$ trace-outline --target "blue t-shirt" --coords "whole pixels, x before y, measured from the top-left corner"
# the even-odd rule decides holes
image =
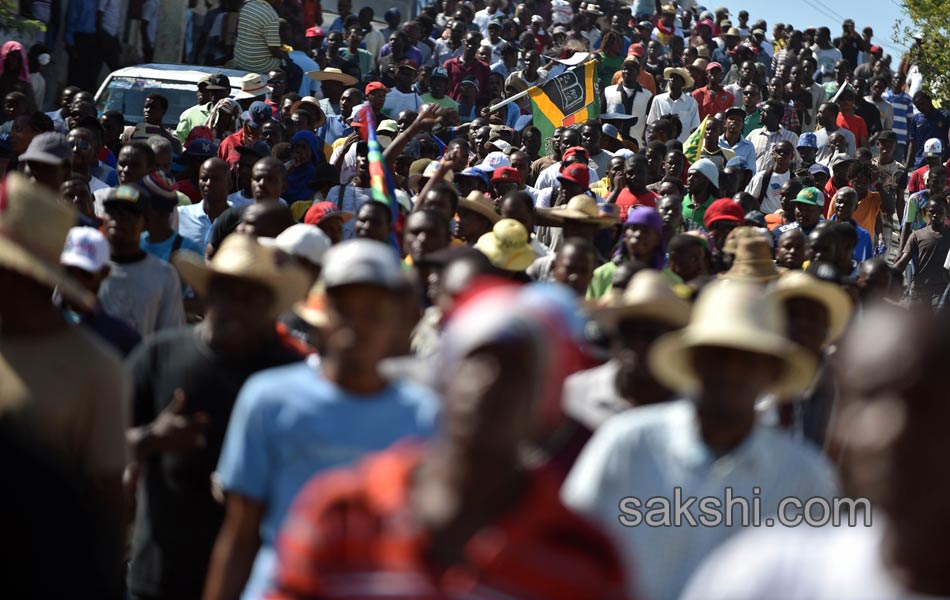
[[[213,224],[204,209],[203,201],[195,204],[185,205],[177,207],[178,215],[178,233],[182,236],[192,245],[206,248],[210,240]]]
[[[205,249],[187,238],[175,233],[164,241],[157,243],[151,243],[149,239],[149,232],[143,232],[141,236],[141,249],[146,252],[153,255],[169,263],[176,239],[182,238],[179,250],[184,250],[194,252],[200,257],[204,257]]]
[[[260,501],[266,506],[261,526],[261,546],[242,598],[260,598],[268,587],[276,558],[273,544],[279,528],[295,496],[311,477],[332,468],[349,465],[369,453],[379,451],[404,438],[433,436],[439,401],[430,391],[412,383],[394,382],[382,392],[372,395],[352,395],[326,380],[314,364],[306,362],[262,371],[250,377],[239,393],[227,430],[217,470],[222,489]]]

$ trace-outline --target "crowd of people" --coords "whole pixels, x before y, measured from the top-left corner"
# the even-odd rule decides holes
[[[946,466],[943,381],[922,367],[950,349],[950,235],[947,231],[950,112],[929,95],[910,54],[895,60],[849,19],[835,38],[829,28],[752,21],[749,12],[657,1],[439,0],[410,17],[391,7],[377,25],[373,9],[341,0],[329,26],[318,0],[228,0],[200,15],[189,9],[186,61],[245,72],[238,90],[214,67],[197,83],[195,104],[174,117],[161,90],[145,95],[139,123],[95,103],[101,67],[121,55],[117,3],[69,0],[61,25],[36,1],[30,16],[49,19],[45,45],[7,41],[0,49],[0,156],[7,167],[0,190],[0,444],[6,478],[3,579],[11,598],[121,598],[125,600],[376,598],[648,599],[876,599],[950,597],[940,470]],[[597,116],[547,130],[528,91],[592,60]],[[55,91],[42,75],[60,31],[71,61],[66,87]],[[790,516],[793,499],[808,525],[772,527],[771,520]],[[758,502],[751,516],[728,499]]]

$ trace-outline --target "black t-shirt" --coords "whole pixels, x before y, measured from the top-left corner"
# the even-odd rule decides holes
[[[854,36],[836,38],[832,44],[840,50],[843,59],[847,60],[850,66],[851,72],[858,66],[858,55],[864,46],[862,37]]]
[[[944,264],[950,251],[950,232],[938,232],[928,226],[913,233],[908,242],[912,259],[915,265],[913,284],[915,291],[921,296],[941,294],[950,282],[950,273],[944,268]]]
[[[137,491],[137,507],[128,584],[132,592],[160,598],[184,599],[200,598],[212,549],[224,515],[223,507],[212,498],[210,477],[218,461],[226,429],[237,394],[247,378],[256,371],[300,361],[302,357],[281,345],[277,339],[261,345],[255,355],[242,360],[219,356],[201,339],[197,327],[162,331],[143,342],[128,359],[134,386],[132,417],[134,427],[150,423],[169,404],[176,389],[181,388],[185,395],[185,413],[206,412],[211,420],[206,432],[207,446],[193,452],[156,455],[143,464]]]
[[[243,213],[247,206],[231,207],[224,210],[214,221],[212,227],[212,233],[208,243],[217,251],[224,239],[226,237],[235,231],[243,218]]]

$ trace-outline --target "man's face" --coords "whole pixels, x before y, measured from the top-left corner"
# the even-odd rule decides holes
[[[456,46],[460,44],[467,30],[467,27],[463,21],[456,21],[451,25],[450,34],[450,41]]]
[[[703,147],[708,151],[715,151],[719,146],[719,139],[722,133],[722,122],[714,118],[709,118],[704,138],[704,143]]]
[[[794,155],[794,150],[789,142],[781,142],[774,147],[773,151],[773,155],[776,170],[780,172],[785,172],[789,167]]]
[[[125,185],[135,184],[142,180],[148,173],[149,167],[148,162],[148,158],[145,153],[131,146],[123,146],[117,159],[117,176],[120,184]]]
[[[343,46],[342,39],[342,35],[339,31],[334,31],[329,33],[327,37],[326,45],[328,54],[335,54]]]
[[[687,181],[687,189],[691,196],[691,197],[696,198],[698,202],[704,202],[705,198],[702,197],[708,190],[710,182],[702,173],[697,170],[693,170],[688,172]]]
[[[571,243],[562,248],[556,258],[553,271],[554,280],[568,286],[580,297],[584,296],[591,281],[595,264],[593,253],[581,250]]]
[[[741,133],[744,126],[744,118],[734,113],[733,113],[726,117],[724,127],[726,135],[731,137]]]
[[[776,255],[776,261],[779,266],[791,269],[800,269],[804,261],[805,244],[805,240],[804,236],[800,230],[796,229],[783,234],[780,238],[777,246]]]
[[[387,92],[383,89],[377,89],[370,92],[368,96],[368,99],[373,111],[377,113],[381,111],[385,103]]]
[[[367,155],[357,154],[356,165],[356,169],[357,173],[364,181],[368,181],[369,171],[369,161]]]
[[[268,77],[267,84],[272,88],[271,95],[271,99],[279,99],[285,94],[287,79],[282,70],[273,70],[268,73]]]
[[[34,182],[41,184],[54,191],[58,191],[66,177],[68,165],[63,164],[57,165],[50,164],[34,161],[27,161],[24,171],[24,174]]]
[[[449,242],[449,233],[439,227],[439,223],[434,219],[428,217],[423,213],[415,213],[407,220],[404,241],[404,247],[412,258],[414,262],[418,262],[424,256],[447,246]]]
[[[685,84],[685,80],[681,76],[677,74],[672,74],[669,79],[668,84],[670,91],[674,95],[678,95],[682,90]]]
[[[682,222],[682,203],[676,196],[664,196],[657,204],[657,209],[662,219],[664,231],[668,232],[675,231]]]
[[[251,172],[251,187],[252,195],[257,203],[266,200],[278,200],[283,192],[284,179],[282,174],[275,164],[268,162],[258,161],[254,166]]]
[[[492,56],[492,51],[491,47],[485,45],[481,45],[476,51],[476,58],[481,61],[487,64],[491,64],[493,61],[491,60]]]
[[[76,128],[80,119],[87,116],[95,118],[97,113],[94,105],[87,100],[79,99],[74,99],[70,109],[69,114],[66,120],[68,130]]]
[[[880,100],[882,95],[886,90],[886,82],[883,80],[876,80],[871,87],[872,97],[876,100]]]
[[[797,220],[802,228],[810,228],[815,226],[820,219],[821,211],[821,207],[801,202],[796,202],[795,204]]]
[[[143,105],[143,117],[146,122],[151,125],[161,125],[164,116],[166,111],[158,100],[154,98],[147,98]]]
[[[934,229],[942,230],[944,227],[947,211],[944,202],[937,200],[928,203],[927,212],[928,221]]]
[[[345,368],[354,372],[370,372],[389,352],[395,340],[399,310],[397,301],[391,293],[377,286],[365,285],[348,285],[327,290],[327,323],[325,336],[328,356],[336,357]]]
[[[388,208],[378,202],[367,202],[362,205],[357,214],[354,227],[356,237],[375,240],[386,243],[391,229],[384,213]]]
[[[407,65],[403,65],[396,69],[395,81],[396,87],[403,91],[410,90],[418,72]]]
[[[867,174],[863,173],[859,173],[849,182],[850,186],[854,188],[857,193],[859,200],[865,197],[870,187],[870,180]]]
[[[739,68],[739,82],[747,85],[752,82],[755,72],[755,67],[753,61],[744,61]]]
[[[843,222],[849,222],[856,208],[857,202],[857,196],[852,193],[846,193],[842,194],[840,192],[836,194],[834,207],[837,220]]]
[[[769,98],[780,102],[784,100],[784,82],[779,77],[775,77],[769,82],[768,86]]]
[[[349,117],[351,115],[353,108],[359,105],[363,102],[363,97],[360,91],[354,88],[351,88],[343,92],[340,98],[340,103],[342,115],[345,117]]]
[[[118,203],[110,203],[105,208],[104,231],[113,248],[120,247],[128,247],[139,243],[144,228],[144,215],[139,211]]]
[[[521,175],[522,181],[527,181],[528,176],[530,173],[531,162],[528,156],[523,152],[517,152],[512,154],[510,158],[511,166],[518,170],[519,174]]]
[[[636,193],[642,191],[647,184],[647,170],[645,162],[641,160],[639,161],[627,160],[624,167],[625,178],[628,190]]]
[[[361,28],[357,25],[353,25],[355,26],[351,26],[347,32],[347,43],[350,48],[357,48],[362,41],[363,37]]]
[[[812,262],[827,262],[833,264],[837,264],[838,254],[838,245],[836,242],[835,236],[827,227],[815,229],[808,237],[808,243],[806,251],[806,259]]]
[[[581,139],[582,145],[592,153],[599,151],[601,147],[601,138],[602,132],[599,127],[588,125],[586,125],[581,128]]]
[[[218,161],[208,160],[203,163],[199,169],[198,184],[198,189],[202,199],[207,199],[220,200],[227,197],[230,187],[230,181],[226,164]]]
[[[273,327],[273,320],[270,316],[275,296],[269,287],[246,280],[230,277],[211,277],[208,283],[205,320],[212,345],[226,353],[230,348],[237,352],[254,347],[257,340],[262,340]]]
[[[629,88],[634,88],[637,83],[638,75],[639,77],[640,67],[636,64],[631,62],[623,63],[622,70],[623,85]]]
[[[430,79],[429,86],[431,95],[437,99],[443,98],[447,92],[448,88],[448,80],[442,77],[434,77]]]
[[[67,139],[67,143],[71,149],[73,154],[73,165],[83,172],[97,164],[98,160],[95,153],[93,136],[91,132],[85,129],[75,129],[70,131]]]
[[[469,58],[473,58],[481,43],[482,38],[480,34],[473,32],[469,32],[464,39],[464,53]]]
[[[80,213],[90,217],[95,217],[94,206],[94,199],[87,184],[82,183],[72,178],[61,186],[62,193],[62,197],[65,202],[75,207]]]
[[[560,138],[559,147],[562,153],[569,148],[581,145],[580,133],[576,130],[572,129],[567,129],[562,132],[562,134]]]
[[[932,168],[928,170],[927,177],[927,186],[931,194],[937,194],[943,192],[946,188],[947,175],[945,169],[941,168]]]
[[[760,99],[760,92],[757,86],[753,85],[747,85],[742,91],[742,104],[747,113],[751,113],[756,107]]]

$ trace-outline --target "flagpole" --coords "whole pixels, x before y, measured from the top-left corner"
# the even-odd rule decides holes
[[[525,96],[529,94],[530,91],[539,86],[533,86],[527,89],[512,96],[506,99],[501,102],[489,107],[489,112],[493,112],[500,108]]]

